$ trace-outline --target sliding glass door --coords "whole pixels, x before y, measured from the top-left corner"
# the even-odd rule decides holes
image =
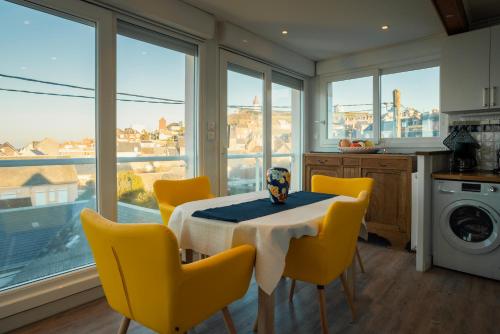
[[[221,110],[221,154],[220,191],[222,195],[228,195],[264,190],[265,171],[272,166],[280,166],[289,169],[292,174],[292,187],[295,191],[300,188],[301,116],[303,84],[301,80],[274,70],[269,66],[229,52],[221,50],[221,94],[220,98]]]
[[[234,194],[262,190],[262,177],[264,158],[264,131],[263,105],[264,89],[264,73],[229,62],[227,70],[227,82],[226,135],[227,154],[224,161],[227,165],[227,194]]]
[[[117,149],[117,171],[118,221],[124,223],[161,222],[156,199],[153,193],[153,183],[160,179],[181,179],[194,176],[195,170],[195,140],[194,107],[196,45],[191,44],[162,34],[120,21],[118,26],[117,49],[117,127],[116,131]]]

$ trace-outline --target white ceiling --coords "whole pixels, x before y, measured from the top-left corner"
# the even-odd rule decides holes
[[[241,0],[183,0],[214,15],[221,20],[227,20],[261,36],[314,60],[319,60],[408,41],[445,32],[431,0]],[[390,29],[386,31],[379,29],[383,25],[389,25]],[[280,33],[283,29],[290,31],[286,37]]]

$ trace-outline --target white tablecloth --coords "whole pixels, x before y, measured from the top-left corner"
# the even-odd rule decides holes
[[[271,294],[277,285],[282,275],[285,265],[285,260],[291,238],[299,238],[303,236],[315,236],[318,232],[318,227],[331,203],[335,201],[355,201],[352,197],[340,196],[274,214],[236,223],[205,219],[191,216],[194,211],[240,203],[268,197],[267,191],[262,191],[197,201],[186,203],[176,207],[170,218],[169,225],[177,237],[181,248],[186,249],[191,249],[202,254],[213,255],[235,246],[243,244],[255,245],[257,252],[255,269],[257,283],[266,293]]]

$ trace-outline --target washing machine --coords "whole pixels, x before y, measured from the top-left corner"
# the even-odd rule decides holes
[[[459,271],[489,278],[500,280],[500,184],[494,183],[471,182],[440,180],[433,180],[433,265],[453,269]]]

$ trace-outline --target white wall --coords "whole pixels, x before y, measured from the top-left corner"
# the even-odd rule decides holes
[[[315,62],[292,51],[276,44],[235,25],[228,22],[219,22],[217,34],[219,44],[230,48],[238,50],[246,54],[266,61],[272,64],[276,65],[305,76],[311,77],[315,75]]]
[[[116,9],[160,23],[184,32],[190,34],[206,39],[212,39],[215,34],[215,19],[212,15],[178,0],[99,0],[89,0],[92,2]]]

